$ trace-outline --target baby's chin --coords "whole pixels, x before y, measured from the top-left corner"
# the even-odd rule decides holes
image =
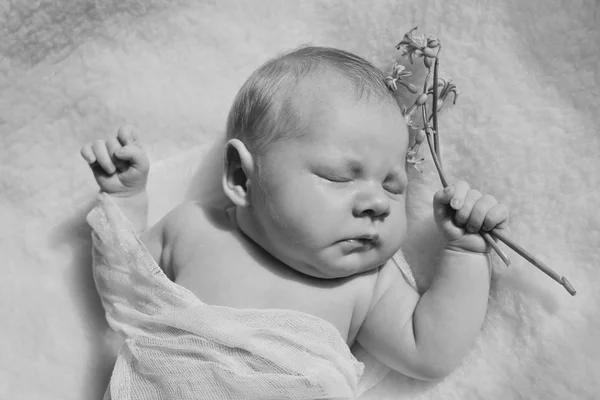
[[[362,254],[351,254],[331,260],[319,260],[320,262],[310,265],[300,265],[294,268],[299,272],[320,279],[343,279],[375,269],[383,265],[390,258],[376,254],[368,256]]]

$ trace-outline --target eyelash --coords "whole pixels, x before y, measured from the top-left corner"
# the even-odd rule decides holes
[[[338,183],[347,183],[351,182],[351,179],[347,178],[339,177],[333,177],[329,176],[327,177],[321,177],[324,179],[331,182]]]

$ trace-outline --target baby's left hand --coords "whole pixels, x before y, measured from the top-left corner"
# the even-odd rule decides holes
[[[508,228],[509,210],[505,205],[499,204],[492,195],[482,195],[479,191],[472,189],[465,181],[459,181],[452,185],[435,193],[433,205],[435,221],[448,242],[446,247],[454,250],[476,252],[482,253],[492,251],[490,247],[479,233],[481,231],[500,230]]]

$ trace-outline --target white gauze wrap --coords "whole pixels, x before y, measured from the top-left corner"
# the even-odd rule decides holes
[[[105,399],[180,399],[354,399],[380,381],[390,369],[374,361],[361,347],[356,353],[365,363],[357,360],[335,327],[326,321],[302,312],[273,309],[238,309],[204,304],[190,291],[169,280],[152,257],[114,201],[107,194],[99,194],[97,203],[86,219],[93,230],[93,273],[96,285],[111,328],[124,334],[126,339],[119,352]],[[363,375],[366,364],[368,371]]]

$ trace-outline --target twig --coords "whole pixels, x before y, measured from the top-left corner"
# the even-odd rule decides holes
[[[434,81],[432,86],[433,92],[433,106],[432,110],[433,122],[433,128],[435,133],[434,140],[434,145],[435,153],[440,156],[439,136],[438,119],[438,104],[437,106],[438,98],[438,92],[437,88],[438,76],[439,58],[440,57],[436,56],[434,66],[434,75],[433,79]],[[441,49],[441,47],[438,51],[438,56]],[[441,166],[441,156],[439,160]]]
[[[412,64],[415,56],[422,57],[428,71],[425,81],[423,91],[405,114],[405,117],[411,128],[417,128],[410,123],[410,116],[417,106],[421,106],[423,119],[423,126],[434,163],[443,186],[447,188],[448,184],[441,165],[439,143],[439,134],[437,117],[438,107],[438,81],[439,53],[442,44],[435,38],[426,38],[422,36],[414,36],[413,32],[418,28],[414,26],[395,47],[402,52],[402,56],[407,56]],[[497,245],[494,238],[498,239],[550,277],[562,285],[572,296],[577,292],[566,278],[560,276],[524,249],[515,243],[499,231],[493,231],[481,233],[484,238],[508,266],[510,262]],[[396,91],[398,82],[408,89],[413,93],[417,93],[415,87],[403,79],[410,75],[400,63],[395,62],[393,75],[386,79],[391,90]],[[431,91],[433,95],[433,110],[431,116],[427,116],[426,102],[428,91],[427,87],[431,74],[432,64],[434,68],[434,81]],[[451,80],[446,81],[442,80],[444,87],[440,93],[442,103],[450,92],[454,93],[454,104],[458,94],[456,87]],[[415,157],[421,142],[416,142],[408,160],[416,165]],[[433,130],[429,124],[430,118],[433,118]],[[433,49],[438,49],[436,54]]]
[[[530,253],[520,246],[512,241],[501,232],[492,230],[490,234],[494,237],[505,243],[509,247],[543,272],[563,286],[572,296],[576,296],[576,291],[566,277],[560,276],[554,271],[548,267],[541,261],[537,259]]]

